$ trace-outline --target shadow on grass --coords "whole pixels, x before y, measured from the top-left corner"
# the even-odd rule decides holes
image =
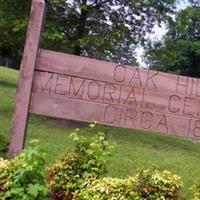
[[[0,80],[0,86],[12,88],[16,88],[17,86],[18,85],[14,83],[10,83],[5,81]]]
[[[128,141],[137,143],[140,142],[144,144],[148,144],[150,145],[155,149],[163,149],[172,151],[175,150],[183,151],[187,153],[200,154],[200,144],[198,141],[194,142],[193,143],[192,139],[179,137],[173,136],[168,136],[162,135],[158,133],[154,133],[144,132],[139,130],[135,130],[116,128],[110,128],[109,130],[109,134],[113,136],[111,137],[117,138],[122,141]]]

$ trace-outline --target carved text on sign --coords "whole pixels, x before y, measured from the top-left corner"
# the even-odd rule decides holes
[[[34,75],[34,83],[32,93],[33,99],[31,105],[31,112],[38,114],[53,116],[64,118],[76,119],[86,121],[96,121],[100,123],[105,124],[122,127],[133,128],[179,135],[195,138],[200,136],[200,104],[199,91],[200,85],[199,80],[175,75],[173,75],[131,67],[98,61],[91,59],[83,58],[79,57],[84,62],[78,61],[71,62],[69,58],[73,57],[72,55],[62,54],[68,57],[69,63],[63,63],[62,67],[58,60],[54,62],[48,61],[53,64],[47,64],[46,58],[51,59],[56,53],[44,50],[41,50],[40,57]],[[104,67],[108,67],[105,76],[101,76],[101,71],[104,71]],[[41,100],[47,98],[46,106],[42,104]],[[163,84],[163,79],[169,80]],[[101,64],[102,68],[96,68]],[[70,105],[73,109],[73,111],[69,109]],[[52,108],[48,112],[46,108]],[[82,62],[79,66],[77,62]]]

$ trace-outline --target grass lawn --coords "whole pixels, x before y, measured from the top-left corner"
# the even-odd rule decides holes
[[[115,149],[112,156],[108,164],[109,171],[108,176],[124,178],[134,173],[139,168],[150,168],[155,167],[162,170],[166,169],[182,177],[184,183],[183,192],[183,199],[192,199],[189,189],[195,181],[200,180],[200,141],[194,142],[189,139],[182,138],[162,135],[155,133],[150,133],[141,131],[108,127],[108,137],[110,141],[115,143]],[[50,118],[37,116],[31,116],[29,122],[27,137],[27,141],[34,139],[39,139],[48,153],[48,164],[72,149],[73,145],[69,135],[72,131],[72,129],[52,124]],[[13,70],[6,68],[0,67],[0,134],[8,136],[11,128],[11,122],[14,105],[15,96],[18,79],[18,71]]]

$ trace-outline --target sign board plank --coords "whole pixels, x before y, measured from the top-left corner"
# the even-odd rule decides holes
[[[21,63],[20,72],[19,83],[17,92],[16,103],[15,109],[13,117],[13,122],[11,134],[11,140],[9,148],[8,156],[11,158],[18,154],[23,148],[26,135],[27,122],[28,118],[28,114],[30,99],[32,84],[34,70],[38,51],[41,35],[45,13],[45,4],[44,0],[33,0],[32,4],[29,24],[26,37],[26,41],[23,56]]]
[[[151,111],[151,112],[131,107],[123,107],[115,105],[109,104],[100,103],[75,99],[66,98],[62,96],[53,95],[52,94],[50,98],[48,94],[38,93],[32,93],[32,103],[30,108],[30,112],[35,114],[48,116],[67,119],[71,119],[89,122],[97,121],[98,123],[103,124],[119,127],[139,129],[157,132],[168,133],[166,134],[195,138],[200,136],[199,129],[195,127],[199,126],[200,122],[198,120],[198,125],[196,120],[185,117],[178,117],[174,115],[167,114],[163,114],[156,112]]]
[[[72,76],[55,73],[39,71],[34,72],[34,81],[33,92],[40,93],[44,93],[49,95],[49,96],[53,95],[62,96],[67,98],[78,99],[86,101],[90,101],[99,103],[103,103],[122,106],[134,107],[139,109],[143,109],[163,113],[167,113],[173,115],[191,117],[191,116],[199,120],[200,111],[199,106],[199,98],[188,98],[183,95],[174,93],[164,92],[148,89],[141,88],[133,86],[128,86],[110,82],[106,81],[99,81],[92,79],[83,78],[75,76]]]
[[[30,112],[37,114],[84,121],[96,121],[100,123],[115,126],[140,129],[159,132],[187,137],[196,138],[200,137],[200,99],[198,95],[199,79],[190,78],[164,73],[152,71],[95,60],[41,49],[38,58],[34,78],[31,103]]]
[[[200,79],[187,77],[160,72],[142,69],[136,67],[130,66],[125,66],[107,62],[82,57],[68,54],[60,53],[52,51],[46,50],[41,49],[38,60],[36,68],[38,70],[53,72],[68,75],[76,76],[91,79],[102,81],[108,81],[114,83],[118,83],[123,85],[132,86],[159,91],[159,90],[173,92],[181,94],[188,96],[200,97]]]

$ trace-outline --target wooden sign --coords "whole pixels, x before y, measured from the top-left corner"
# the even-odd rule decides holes
[[[33,0],[32,11],[24,54],[22,61],[19,86],[16,103],[16,108],[13,119],[12,137],[9,152],[10,158],[19,153],[23,147],[25,139],[28,113],[89,122],[97,121],[97,123],[120,127],[146,130],[151,131],[192,138],[200,138],[200,80],[193,78],[153,71],[96,60],[42,49],[38,49],[45,7],[45,3],[41,0]]]

